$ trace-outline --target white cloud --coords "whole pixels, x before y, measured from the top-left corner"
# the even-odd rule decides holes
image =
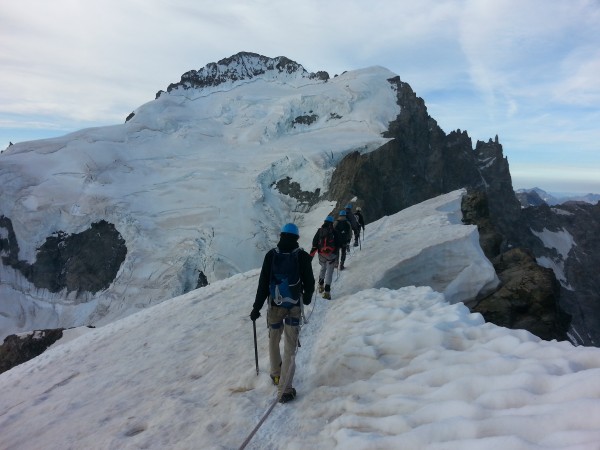
[[[596,107],[600,102],[600,67],[600,51],[596,48],[592,49],[585,49],[575,55],[572,55],[563,61],[563,70],[565,73],[565,79],[563,84],[556,86],[554,93],[555,100],[559,102],[583,106]]]

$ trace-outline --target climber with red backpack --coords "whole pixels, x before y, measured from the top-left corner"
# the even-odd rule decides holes
[[[319,263],[321,267],[318,282],[318,289],[325,299],[331,299],[331,285],[333,276],[333,272],[338,263],[338,259],[339,251],[345,244],[339,234],[334,228],[333,224],[334,220],[332,216],[327,216],[322,226],[317,230],[312,242],[312,248],[310,254],[313,257],[318,252]]]

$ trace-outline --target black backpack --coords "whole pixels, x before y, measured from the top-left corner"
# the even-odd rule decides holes
[[[338,232],[343,243],[349,242],[351,239],[351,232],[350,223],[346,220],[342,220],[344,221],[338,221],[335,228]]]
[[[271,269],[271,274],[269,287],[270,291],[270,297],[276,305],[290,309],[299,304],[302,292],[299,269],[298,254],[300,250],[298,247],[289,253],[283,253],[278,248],[274,248]]]
[[[330,254],[336,251],[335,236],[333,231],[333,227],[325,225],[319,229],[319,235],[317,248],[321,254]]]

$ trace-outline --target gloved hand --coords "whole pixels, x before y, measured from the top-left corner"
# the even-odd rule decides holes
[[[309,298],[305,298],[303,299],[303,303],[304,305],[308,305],[310,304],[312,299],[310,298],[312,297],[307,297]]]
[[[310,254],[311,258],[313,258],[317,251],[317,248],[315,247],[314,246],[311,250]]]
[[[252,321],[256,321],[261,315],[259,310],[255,309],[253,309],[250,314],[250,317]]]

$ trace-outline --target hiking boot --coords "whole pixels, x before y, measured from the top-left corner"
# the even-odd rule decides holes
[[[292,401],[296,398],[296,391],[293,387],[291,390],[291,392],[287,392],[282,394],[279,400],[280,403],[286,403]]]
[[[342,264],[341,266],[340,264],[339,270],[344,270],[345,268],[346,267]]]
[[[353,245],[355,246],[353,247],[358,247],[358,245],[359,245],[357,241],[355,241]]]
[[[279,383],[280,377],[278,376],[270,375],[271,378],[274,385],[279,385]]]
[[[322,297],[323,299],[327,299],[329,300],[331,299],[331,295],[329,291],[327,291],[323,293]]]
[[[319,284],[318,288],[318,292],[321,293],[325,292],[324,291],[324,287],[323,284]]]

